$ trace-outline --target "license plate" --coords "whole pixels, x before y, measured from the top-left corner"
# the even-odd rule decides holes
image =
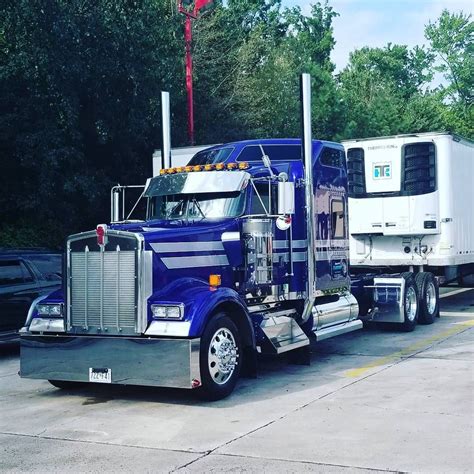
[[[89,380],[90,382],[101,383],[110,383],[112,382],[111,373],[111,369],[109,368],[89,368]]]

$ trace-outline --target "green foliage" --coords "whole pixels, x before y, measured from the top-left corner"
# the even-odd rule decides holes
[[[0,19],[0,245],[61,245],[68,234],[85,230],[109,219],[109,188],[118,182],[130,184],[143,183],[150,174],[152,151],[160,145],[160,90],[167,90],[171,93],[173,146],[186,145],[186,105],[184,69],[183,16],[176,11],[175,3],[167,0],[3,0]],[[346,68],[335,77],[330,55],[335,43],[332,22],[337,13],[326,3],[316,3],[307,16],[298,7],[284,8],[279,0],[231,0],[218,3],[193,24],[194,96],[197,143],[214,143],[248,138],[300,136],[299,75],[309,71],[313,81],[313,136],[333,140],[411,132],[451,130],[473,138],[473,24],[468,15],[444,12],[437,21],[426,26],[429,49],[390,44],[382,48],[362,48],[353,52]],[[442,71],[446,83],[435,89],[432,84],[433,72]]]
[[[474,95],[474,24],[471,20],[471,16],[463,13],[453,14],[444,10],[436,23],[429,23],[425,30],[425,36],[430,41],[432,50],[439,61],[436,70],[442,72],[448,84],[440,88],[440,98],[450,105],[444,112],[445,120],[453,131],[470,136],[474,135],[474,115],[473,111]]]

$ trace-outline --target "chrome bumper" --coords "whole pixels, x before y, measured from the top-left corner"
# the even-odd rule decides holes
[[[98,337],[55,335],[41,335],[21,334],[20,376],[27,378],[68,381],[89,382],[89,368],[111,368],[112,384],[153,386],[183,388],[192,388],[200,385],[199,355],[200,339],[131,338],[127,337]]]

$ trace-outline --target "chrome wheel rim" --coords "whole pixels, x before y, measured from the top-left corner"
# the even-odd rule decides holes
[[[406,315],[409,321],[413,322],[415,319],[417,311],[417,299],[415,289],[411,286],[409,286],[406,291],[405,300],[405,309]]]
[[[226,328],[219,328],[212,337],[209,347],[208,356],[208,366],[210,374],[214,382],[220,385],[225,384],[230,378],[234,372],[237,365],[238,351],[234,336],[230,330]]]
[[[427,309],[429,314],[434,314],[437,302],[435,285],[431,282],[427,286],[426,290],[426,294],[425,296]]]

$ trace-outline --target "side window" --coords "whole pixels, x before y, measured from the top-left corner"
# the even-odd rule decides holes
[[[274,213],[273,209],[275,206],[276,198],[274,190],[274,186],[269,187],[268,183],[263,183],[255,185],[259,195],[253,190],[251,207],[250,214],[266,214],[268,211],[271,215]],[[270,192],[273,194],[270,196]]]
[[[59,255],[36,255],[29,257],[29,260],[35,265],[42,275],[43,278],[48,281],[61,281],[62,265],[62,257]]]
[[[0,286],[5,286],[21,284],[28,281],[33,281],[32,276],[26,267],[18,260],[14,261],[0,261]]]
[[[341,239],[345,238],[345,220],[344,203],[342,199],[333,199],[331,202],[331,239]]]
[[[344,167],[345,158],[344,151],[339,149],[328,147],[324,147],[321,153],[320,161],[322,165],[340,168]]]
[[[272,162],[279,162],[296,161],[302,159],[302,151],[300,145],[287,145],[289,144],[271,145],[262,145],[264,151],[269,157]],[[241,152],[237,158],[237,162],[257,162],[262,160],[262,151],[259,145],[247,145]]]

